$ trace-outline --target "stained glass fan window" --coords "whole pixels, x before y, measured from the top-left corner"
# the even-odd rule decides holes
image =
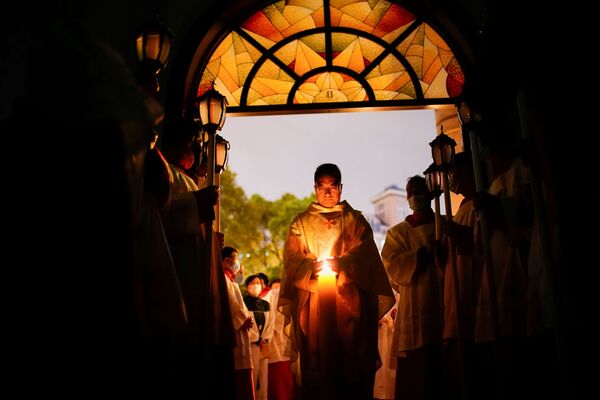
[[[289,0],[276,2],[253,14],[224,38],[213,51],[201,75],[197,91],[199,96],[213,86],[228,99],[228,111],[242,111],[261,108],[290,109],[308,107],[345,107],[446,103],[461,93],[464,80],[463,71],[454,53],[445,40],[428,23],[397,4],[384,0]]]

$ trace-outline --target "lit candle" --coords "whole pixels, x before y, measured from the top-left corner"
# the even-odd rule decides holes
[[[335,349],[336,333],[336,294],[337,296],[336,274],[331,268],[325,259],[323,262],[323,268],[318,275],[318,284],[317,291],[318,295],[319,333],[319,367],[321,378],[321,389],[326,392],[332,389],[331,385],[333,381],[332,376],[334,371],[336,355]]]

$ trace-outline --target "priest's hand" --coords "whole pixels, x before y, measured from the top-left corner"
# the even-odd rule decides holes
[[[205,188],[194,192],[193,192],[196,202],[198,214],[199,222],[204,223],[211,221],[215,219],[214,208],[213,206],[216,204],[219,196],[219,188],[216,186],[209,186]]]
[[[324,269],[329,268],[333,271],[337,273],[339,273],[340,269],[340,264],[337,258],[330,258],[328,259],[315,261],[314,265],[313,266],[313,275],[318,276]]]
[[[248,331],[253,325],[253,318],[249,316],[245,321],[240,328],[240,330]]]

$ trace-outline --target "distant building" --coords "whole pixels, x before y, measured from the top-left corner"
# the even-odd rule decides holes
[[[385,241],[387,230],[405,219],[410,213],[408,205],[406,191],[395,185],[390,185],[381,192],[372,198],[371,202],[374,206],[374,214],[367,214],[365,215],[373,230],[374,238],[380,252]]]

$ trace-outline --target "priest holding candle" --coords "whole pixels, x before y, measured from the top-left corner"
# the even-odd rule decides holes
[[[340,202],[342,190],[341,173],[336,164],[322,164],[315,170],[314,179],[316,200],[303,212],[297,215],[292,222],[284,250],[284,268],[281,292],[278,307],[286,317],[286,324],[292,343],[291,363],[301,399],[372,399],[375,372],[380,364],[377,343],[378,320],[392,307],[395,301],[390,284],[373,238],[372,230],[362,213],[354,209],[345,201]]]

